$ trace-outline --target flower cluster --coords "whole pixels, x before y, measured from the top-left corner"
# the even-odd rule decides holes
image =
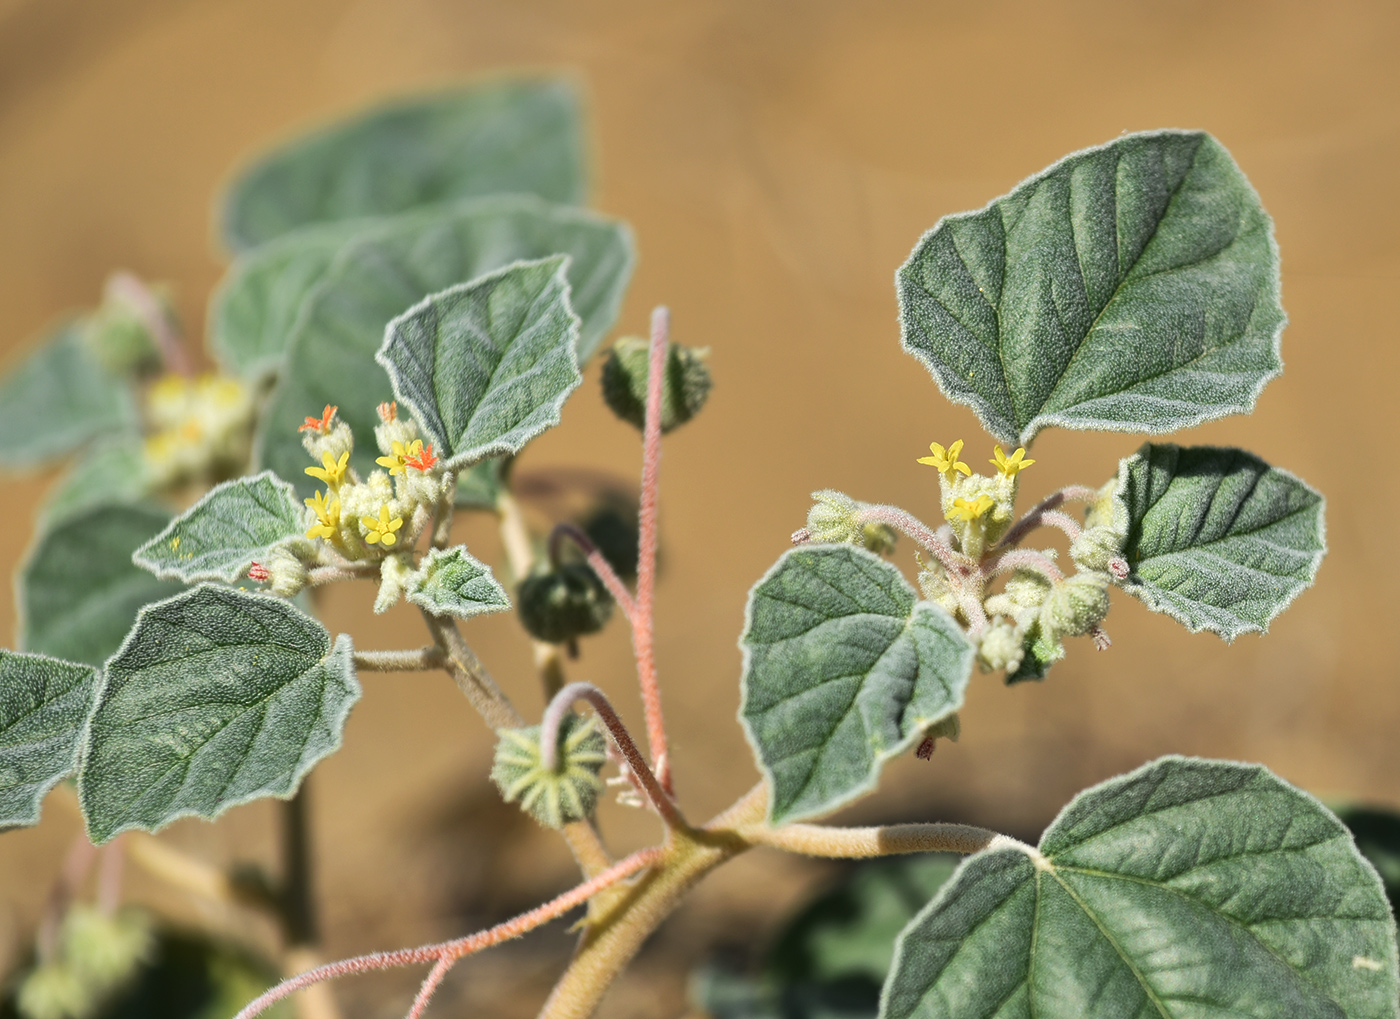
[[[245,468],[249,455],[255,406],[251,393],[243,383],[231,377],[208,374],[195,378],[170,373],[156,380],[146,392],[145,415],[150,430],[144,442],[145,471],[155,487],[169,487],[191,481],[212,481],[239,474]]]
[[[919,458],[918,463],[932,466],[938,471],[942,498],[942,511],[955,536],[958,549],[971,558],[978,559],[1004,535],[1012,520],[1020,472],[1036,462],[1025,458],[1025,448],[1018,448],[1009,458],[998,445],[990,462],[997,470],[994,476],[977,475],[959,459],[965,442],[958,440],[946,448],[934,442],[930,446],[930,456]]]

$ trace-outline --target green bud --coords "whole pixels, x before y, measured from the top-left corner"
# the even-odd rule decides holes
[[[1066,636],[1080,636],[1088,633],[1103,620],[1109,610],[1108,582],[1106,576],[1093,573],[1076,573],[1054,586],[1041,607],[1040,620],[1044,631],[1055,638]]]
[[[1098,500],[1087,510],[1085,528],[1070,546],[1071,559],[1082,569],[1108,573],[1112,561],[1122,557],[1126,541],[1128,516],[1126,505],[1117,493],[1118,483],[1116,479],[1107,484],[1100,490]]]
[[[305,562],[292,551],[282,546],[273,550],[265,565],[267,582],[272,593],[285,598],[295,597],[305,588],[308,578],[308,572]]]
[[[392,608],[418,578],[418,573],[414,566],[412,553],[389,554],[381,563],[381,584],[373,607],[375,614],[382,614]]]
[[[960,610],[959,600],[952,587],[945,571],[941,565],[933,564],[918,573],[917,580],[924,599],[938,605],[956,619]]]
[[[552,770],[546,769],[542,761],[541,726],[499,730],[491,778],[500,790],[506,802],[519,802],[520,807],[544,826],[556,829],[592,816],[603,783],[599,775],[606,761],[606,742],[595,718],[583,719],[573,714],[566,716],[560,727],[555,766]]]
[[[1013,573],[1006,583],[1004,593],[1015,607],[1027,609],[1039,609],[1046,599],[1052,588],[1051,582],[1040,573],[1028,570],[1021,570]]]
[[[622,580],[630,581],[636,578],[638,568],[639,542],[638,506],[629,498],[608,498],[587,512],[578,525],[594,544],[605,559]]]
[[[550,643],[564,643],[579,636],[596,632],[603,627],[611,615],[613,604],[611,597],[591,569],[585,564],[564,564],[554,570],[529,577],[518,587],[517,604],[521,620],[527,631],[536,639]]]
[[[1012,684],[1032,679],[1036,680],[1043,679],[1053,664],[1065,656],[1065,651],[1058,638],[1046,631],[1039,621],[1034,621],[1025,631],[1024,655],[1019,668],[1014,673],[1007,676],[1006,683]]]
[[[1005,670],[1009,675],[1019,671],[1025,652],[1025,634],[1022,628],[1012,621],[998,616],[982,632],[978,646],[977,659],[981,671],[986,672]]]
[[[860,545],[877,554],[886,554],[894,549],[897,536],[891,527],[879,522],[858,522],[858,515],[865,505],[836,490],[820,490],[811,494],[815,501],[807,517],[807,540],[820,543],[842,543]]]
[[[625,337],[617,341],[610,350],[602,369],[603,398],[616,415],[640,429],[644,427],[649,371],[649,343],[641,338]],[[693,418],[705,403],[713,382],[706,363],[710,349],[697,349],[670,343],[662,392],[661,428],[665,433]]]
[[[19,985],[16,992],[16,1005],[18,1013],[26,1019],[76,1019],[94,1014],[100,1000],[82,976],[62,959],[40,965],[28,973]]]
[[[96,993],[103,996],[132,979],[145,962],[149,960],[154,949],[154,936],[149,919],[140,911],[128,909],[109,915],[89,906],[74,906],[65,920],[63,935],[63,953],[70,967],[85,978]]]

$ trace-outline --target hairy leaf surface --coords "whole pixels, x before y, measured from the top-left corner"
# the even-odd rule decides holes
[[[343,635],[333,644],[320,624],[283,599],[205,584],[143,611],[127,641],[107,665],[79,777],[79,792],[91,839],[100,843],[129,828],[155,830],[185,814],[213,818],[233,806],[266,796],[290,797],[315,763],[339,748],[348,712],[360,695],[349,638]]]
[[[741,720],[771,786],[770,816],[774,823],[826,813],[874,788],[884,762],[912,747],[927,728],[961,707],[974,651],[956,622],[941,607],[921,600],[896,568],[861,548],[834,545],[799,548],[787,551],[751,591],[741,643],[745,653]]]
[[[51,459],[71,453],[89,441],[102,435],[134,428],[136,417],[134,403],[125,382],[107,372],[90,349],[78,324],[65,325],[16,364],[6,366],[6,374],[0,381],[0,468],[11,470],[40,466]]]
[[[231,480],[216,486],[134,553],[133,562],[161,578],[189,583],[204,580],[221,580],[231,584],[244,575],[250,563],[266,555],[279,543],[302,536],[304,511],[291,487],[267,470],[257,475]]]
[[[979,211],[948,216],[923,237],[897,275],[903,346],[929,369],[949,399],[972,406],[990,433],[1007,443],[1027,444],[1044,426],[1161,433],[1251,409],[1261,388],[1281,371],[1279,344],[1285,317],[1279,301],[1278,258],[1270,221],[1251,186],[1222,146],[1203,132],[1159,131],[1126,136],[1068,156]]]
[[[72,664],[41,655],[21,654],[0,648],[0,829],[37,824],[44,795],[77,767],[81,737],[97,688],[98,671],[90,666]]]
[[[1043,835],[1038,851],[1018,844],[991,848],[970,858],[900,937],[882,1001],[882,1019],[1032,1019],[1195,1019],[1206,1016],[1288,1017],[1292,1019],[1393,1019],[1399,987],[1394,923],[1375,871],[1362,859],[1345,827],[1317,801],[1256,765],[1168,757],[1079,794]]]
[[[1132,571],[1124,587],[1150,607],[1183,622],[1191,631],[1210,630],[1230,641],[1242,633],[1266,630],[1271,620],[1312,583],[1325,552],[1324,501],[1320,494],[1296,477],[1238,449],[1147,444],[1120,465],[1119,496],[1127,506],[1129,525],[1125,554]]]
[[[142,437],[135,431],[92,442],[48,493],[41,509],[42,521],[55,521],[98,505],[115,503],[134,504],[143,501],[151,485],[146,475]]]
[[[446,550],[432,549],[422,560],[419,567],[419,580],[407,594],[409,601],[436,614],[468,618],[475,615],[508,610],[510,605],[509,597],[488,566],[470,555],[464,546],[457,546]]]
[[[465,204],[445,213],[415,214],[392,223],[383,233],[364,236],[344,248],[305,300],[287,349],[286,369],[269,403],[257,444],[260,461],[308,495],[312,487],[302,471],[309,461],[295,433],[304,418],[333,403],[355,433],[354,465],[364,474],[374,467],[376,404],[394,398],[388,376],[374,359],[389,321],[428,296],[516,262],[567,253],[571,305],[582,320],[577,351],[582,364],[613,322],[631,272],[632,254],[630,235],[622,224],[579,210],[552,206],[527,198],[501,198]]]
[[[568,204],[583,201],[586,166],[577,94],[565,81],[502,81],[396,102],[293,139],[247,168],[231,186],[223,217],[226,242],[235,250],[253,247],[305,224],[395,213],[425,204],[505,192],[528,193]]]
[[[427,442],[432,444],[451,470],[460,470],[495,456],[517,453],[531,439],[559,422],[564,401],[582,382],[575,347],[580,322],[570,306],[565,256],[520,263],[430,296],[389,323],[376,359],[389,375],[397,400],[413,413]]]
[[[19,574],[18,587],[21,620],[19,641],[23,649],[98,666],[120,646],[142,606],[176,594],[182,586],[155,578],[132,562],[132,554],[170,521],[170,515],[161,509],[125,504],[103,504],[60,518],[40,533]]]

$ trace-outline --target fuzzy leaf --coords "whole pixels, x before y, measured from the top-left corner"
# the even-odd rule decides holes
[[[1150,607],[1182,622],[1193,632],[1207,629],[1231,641],[1241,633],[1266,630],[1271,620],[1312,583],[1325,551],[1324,501],[1321,495],[1297,477],[1239,449],[1148,444],[1120,464],[1118,496],[1126,505],[1130,527],[1124,552],[1132,571],[1124,587]]]
[[[528,193],[564,203],[581,203],[585,192],[585,161],[578,98],[567,82],[542,80],[492,83],[396,102],[295,138],[248,167],[232,184],[223,216],[225,240],[235,250],[253,247],[305,224],[395,213],[425,204],[505,192]]]
[[[79,776],[79,793],[91,839],[100,843],[131,827],[153,831],[184,815],[214,818],[231,807],[265,796],[290,797],[315,763],[339,748],[348,712],[360,695],[349,638],[343,635],[333,645],[324,627],[288,602],[269,596],[206,584],[144,609],[122,648],[107,665]]]
[[[848,545],[802,547],[785,553],[751,591],[741,643],[745,653],[741,719],[771,787],[770,819],[775,823],[827,813],[874,788],[884,762],[912,747],[927,728],[960,708],[971,667],[974,650],[960,628],[942,608],[920,600],[898,570],[869,552]]]
[[[522,262],[431,296],[390,322],[376,359],[389,374],[396,398],[412,412],[426,440],[436,448],[449,469],[459,470],[495,456],[518,453],[528,441],[559,422],[564,401],[583,382],[574,348],[580,322],[570,306],[564,255],[535,262]]]
[[[334,403],[356,436],[353,464],[364,474],[374,468],[376,404],[394,398],[388,376],[375,360],[388,322],[428,296],[519,261],[564,254],[571,256],[567,269],[571,304],[582,320],[578,346],[580,364],[586,360],[613,322],[632,269],[631,238],[624,225],[584,211],[553,206],[529,198],[500,198],[464,204],[446,212],[416,213],[392,221],[383,232],[362,236],[338,253],[331,268],[309,294],[287,346],[287,367],[270,400],[257,443],[259,461],[309,495],[312,487],[302,470],[309,462],[295,432],[306,416]]]
[[[134,432],[94,441],[48,493],[41,509],[42,518],[47,521],[55,521],[100,504],[120,503],[133,504],[143,501],[150,492],[141,437]]]
[[[1120,1019],[1126,1017],[1278,1016],[1296,1019],[1394,1019],[1398,990],[1395,927],[1376,872],[1362,859],[1345,827],[1318,802],[1256,765],[1167,757],[1079,794],[1043,835],[1038,852],[1020,844],[991,848],[970,858],[901,935],[882,1000],[881,1019],[979,1017],[1057,1019]]]
[[[0,468],[12,470],[36,467],[70,453],[99,436],[133,429],[136,417],[133,399],[124,382],[108,373],[90,350],[79,325],[69,323],[43,342],[18,364],[8,365],[4,378],[0,380]]]
[[[177,593],[182,586],[157,579],[133,563],[132,554],[170,521],[170,515],[162,510],[126,504],[106,504],[91,507],[50,524],[39,536],[20,571],[18,583],[21,622],[19,630],[22,649],[98,666],[120,646],[141,607]]]
[[[474,615],[509,610],[510,601],[506,591],[494,577],[490,567],[470,555],[463,545],[446,550],[432,549],[422,560],[419,567],[419,579],[407,595],[409,601],[436,614],[468,618]]]
[[[979,211],[948,216],[923,237],[897,275],[903,346],[929,369],[948,398],[972,407],[992,434],[1006,443],[1028,444],[1043,427],[1163,433],[1252,408],[1261,388],[1281,371],[1279,344],[1285,317],[1279,302],[1278,259],[1270,221],[1251,186],[1221,144],[1202,132],[1160,131],[1127,136],[1068,156]]]
[[[76,768],[82,734],[97,688],[98,671],[90,666],[67,663],[41,655],[21,654],[0,648],[0,830],[38,823],[41,802],[46,793]]]
[[[505,460],[501,458],[492,458],[481,462],[461,472],[458,477],[455,504],[458,508],[494,510],[502,487],[503,467]]]
[[[161,578],[189,583],[204,580],[219,580],[232,584],[243,576],[251,562],[266,555],[279,543],[302,536],[304,511],[291,487],[267,470],[257,475],[228,481],[216,486],[133,554],[133,562]]]

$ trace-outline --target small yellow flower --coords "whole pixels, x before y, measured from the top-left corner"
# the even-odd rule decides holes
[[[317,493],[313,498],[305,499],[305,504],[313,509],[317,517],[317,523],[306,532],[306,537],[311,538],[320,537],[330,540],[338,533],[341,508],[339,498],[328,498],[331,493]]]
[[[919,463],[934,466],[943,476],[951,478],[953,471],[958,471],[966,476],[970,476],[971,472],[968,465],[959,461],[958,458],[964,445],[963,440],[958,440],[945,449],[941,444],[930,443],[930,450],[933,456],[918,458]]]
[[[984,494],[971,501],[963,498],[955,498],[952,503],[952,508],[950,516],[955,517],[965,522],[970,522],[980,517],[990,510],[996,504],[990,496]]]
[[[1010,478],[1014,478],[1018,472],[1035,463],[1035,459],[1024,459],[1025,449],[1019,446],[1009,458],[998,444],[994,449],[995,459],[988,461],[996,466],[1001,475]]]
[[[422,440],[415,440],[406,448],[402,442],[396,440],[392,442],[392,455],[379,457],[376,462],[380,465],[388,469],[391,475],[398,475],[403,474],[410,460],[418,457],[422,450]]]
[[[388,505],[381,505],[378,519],[366,516],[361,518],[361,524],[369,530],[364,540],[369,544],[381,544],[385,547],[390,547],[398,541],[395,532],[403,526],[403,519],[399,517],[390,518]]]
[[[324,483],[332,490],[338,490],[344,479],[348,464],[349,452],[342,452],[337,461],[329,451],[323,451],[322,456],[323,467],[311,467],[305,468],[305,472]]]

